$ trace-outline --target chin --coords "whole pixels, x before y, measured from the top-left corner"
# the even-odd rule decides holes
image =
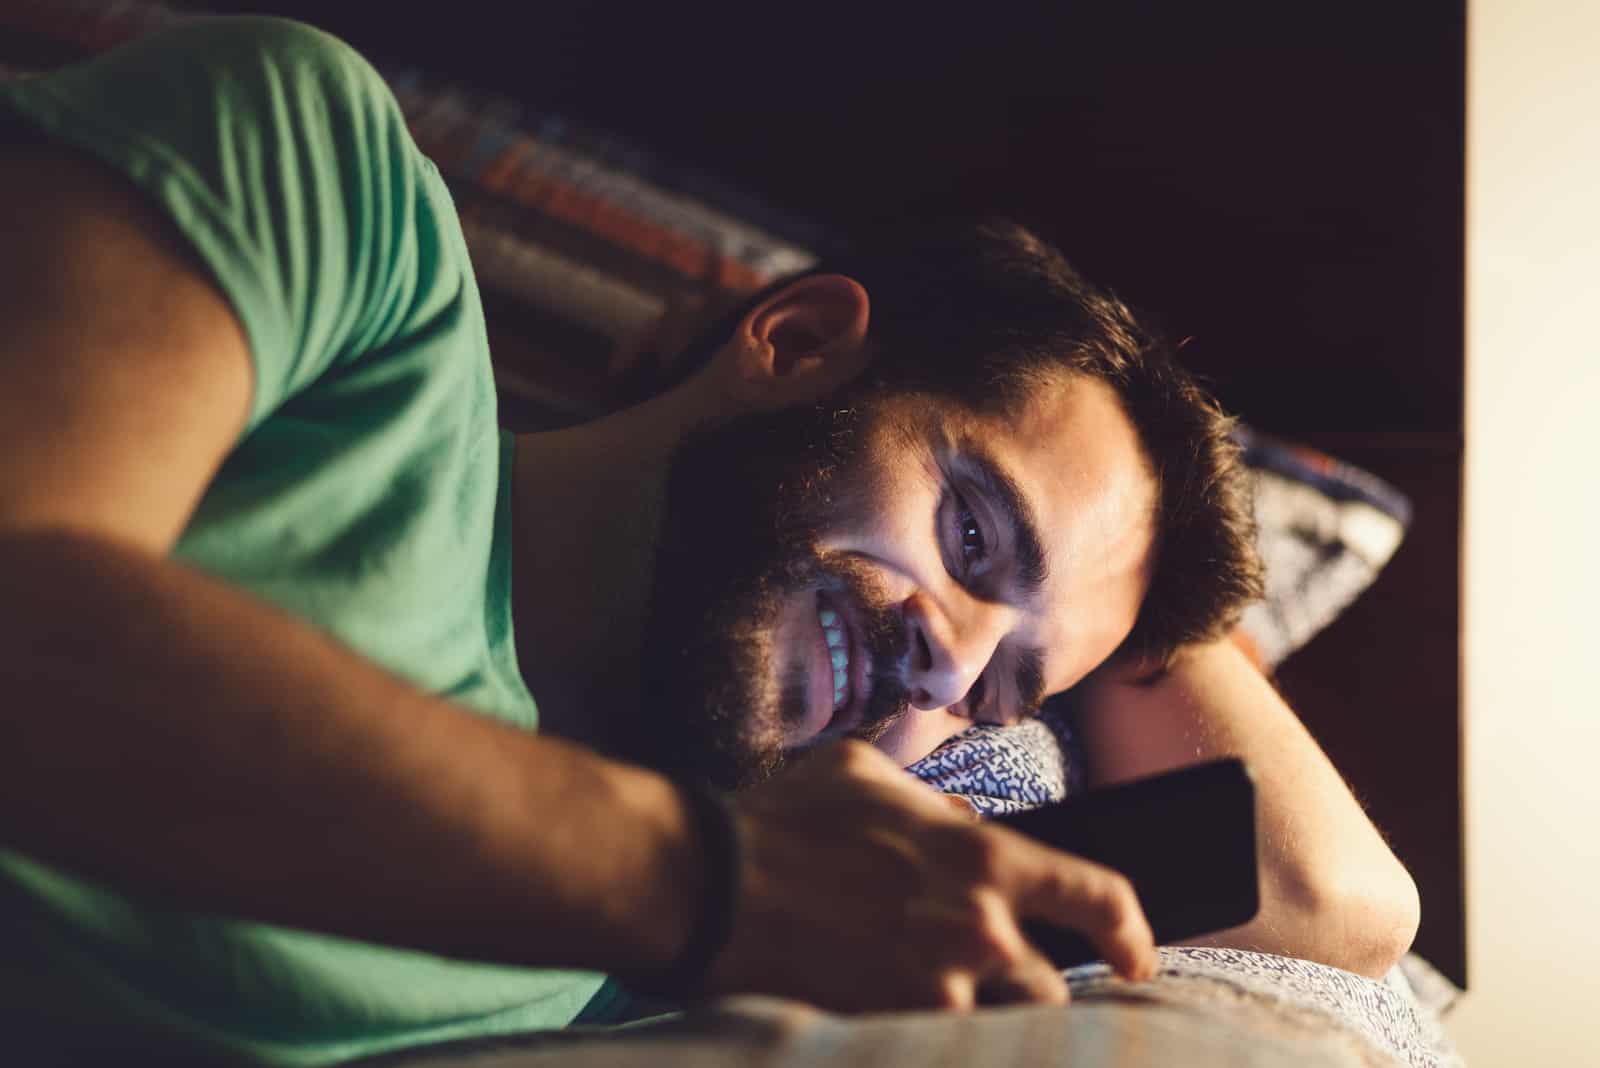
[[[954,715],[943,709],[933,710],[910,709],[899,719],[873,744],[903,766],[910,766],[930,754],[945,742],[971,725],[970,721],[963,717]]]

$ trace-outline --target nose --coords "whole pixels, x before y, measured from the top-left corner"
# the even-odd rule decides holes
[[[906,599],[904,610],[911,640],[907,677],[910,703],[914,708],[931,710],[950,707],[966,696],[993,657],[1008,624],[1008,606],[979,600],[959,589],[937,600],[921,591]]]

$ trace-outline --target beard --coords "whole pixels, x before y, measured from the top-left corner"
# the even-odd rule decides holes
[[[688,434],[671,457],[640,660],[642,696],[634,716],[616,732],[617,756],[729,790],[759,782],[786,762],[785,731],[804,720],[808,691],[804,658],[781,679],[775,628],[781,609],[801,594],[850,597],[860,610],[863,645],[870,661],[864,717],[854,736],[875,740],[907,708],[908,696],[900,671],[908,645],[907,626],[873,569],[851,555],[821,549],[822,534],[869,515],[872,490],[863,462],[879,406],[864,402],[846,405],[827,403],[741,417]]]

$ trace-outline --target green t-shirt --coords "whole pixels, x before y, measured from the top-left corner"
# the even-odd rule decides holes
[[[243,588],[320,627],[354,650],[423,688],[532,730],[537,712],[515,663],[509,604],[511,435],[499,431],[482,309],[454,208],[438,171],[417,149],[391,93],[373,67],[335,38],[286,19],[201,19],[53,74],[0,88],[0,116],[90,152],[133,180],[163,208],[202,260],[244,324],[256,370],[249,421],[173,553],[177,559]],[[281,1064],[318,1064],[426,1041],[568,1025],[602,984],[600,975],[477,965],[274,927],[187,914],[136,901],[13,853],[0,853],[0,1051],[18,1023],[117,1046],[130,1028],[156,1044],[188,1042]],[[372,872],[375,895],[406,873]]]

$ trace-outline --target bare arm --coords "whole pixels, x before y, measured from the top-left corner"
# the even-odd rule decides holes
[[[1314,740],[1273,688],[1231,643],[1222,642],[1186,651],[1166,676],[1146,686],[1119,680],[1108,673],[1089,682],[1082,695],[1079,724],[1094,785],[1115,783],[1226,755],[1242,755],[1253,769],[1258,794],[1258,841],[1262,878],[1262,911],[1250,924],[1200,941],[1301,957],[1376,976],[1385,972],[1412,943],[1420,910],[1415,885]]]
[[[10,462],[0,467],[0,844],[187,907],[457,955],[515,963],[622,971],[663,966],[684,943],[705,879],[697,845],[676,790],[658,775],[490,721],[412,688],[302,623],[166,557],[245,421],[253,379],[246,341],[225,302],[147,203],[100,166],[52,148],[0,148],[0,202],[29,204],[0,260],[0,451]],[[962,818],[871,748],[848,742],[742,798],[737,816],[748,843],[733,939],[714,967],[709,990],[792,994],[838,1009],[972,1004],[982,986],[1007,997],[1063,998],[1063,982],[1020,937],[1016,916],[1047,918],[1083,930],[1125,974],[1146,974],[1154,962],[1149,930],[1125,879]]]
[[[620,966],[664,959],[684,931],[695,880],[683,818],[668,784],[651,775],[487,721],[417,692],[298,621],[164,557],[246,419],[253,374],[245,339],[228,307],[165,224],[131,187],[81,157],[37,145],[0,149],[0,200],[24,205],[1,260],[0,421],[0,676],[0,841],[177,902],[464,955],[569,965]],[[534,911],[571,919],[538,931],[506,921]],[[525,848],[535,838],[555,844],[547,853]],[[506,932],[519,930],[526,944],[506,944]]]
[[[596,968],[644,967],[666,960],[686,929],[694,876],[688,836],[671,787],[657,777],[465,712],[408,687],[302,624],[214,581],[107,538],[53,530],[0,537],[0,591],[8,632],[0,672],[8,712],[0,718],[0,841],[178,904],[470,957]],[[532,925],[529,915],[562,916],[562,924]]]

